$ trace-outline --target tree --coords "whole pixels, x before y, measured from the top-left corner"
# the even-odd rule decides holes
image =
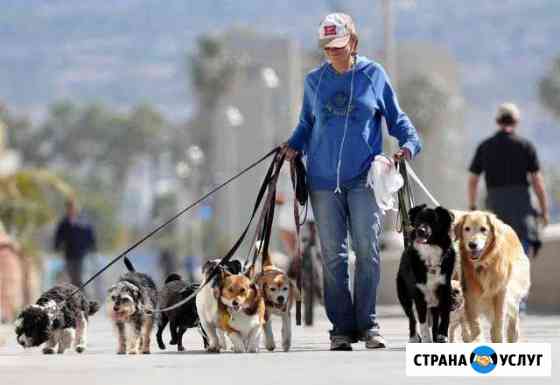
[[[197,144],[207,154],[212,151],[213,122],[218,109],[220,99],[227,90],[234,78],[234,73],[237,67],[236,63],[232,56],[227,53],[224,44],[217,38],[210,36],[203,36],[198,39],[197,46],[197,52],[189,57],[189,61],[193,86],[197,99],[198,108],[195,116],[188,124],[191,142]]]
[[[51,106],[46,120],[41,124],[33,126],[27,119],[15,117],[4,108],[2,114],[8,127],[9,139],[12,146],[21,152],[24,166],[32,168],[46,168],[71,181],[76,188],[81,204],[91,216],[99,231],[100,247],[111,247],[116,231],[119,226],[117,216],[118,208],[122,199],[128,174],[137,159],[148,157],[155,160],[167,142],[174,142],[169,133],[171,128],[162,115],[149,105],[139,105],[127,113],[117,112],[99,104],[80,106],[71,102],[63,101]]]
[[[550,69],[543,77],[540,81],[538,86],[539,88],[539,95],[542,105],[558,118],[560,118],[560,55],[554,59],[554,60]]]
[[[38,248],[34,240],[37,230],[56,219],[57,215],[55,208],[57,204],[74,196],[74,191],[64,180],[49,171],[38,169],[20,170],[12,174],[0,177],[0,219],[7,233],[11,235],[21,243],[28,255],[35,255]]]

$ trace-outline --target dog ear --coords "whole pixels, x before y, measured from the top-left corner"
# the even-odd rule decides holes
[[[250,285],[250,287],[254,292],[256,296],[261,296],[261,291],[259,285],[258,286],[255,282],[251,282]]]
[[[461,235],[463,230],[463,226],[468,215],[469,214],[464,214],[464,215],[460,217],[459,221],[455,223],[454,227],[454,231],[455,239],[457,240],[461,239]]]
[[[505,225],[496,215],[491,213],[487,213],[486,215],[487,221],[492,231],[494,237],[494,241],[497,242],[501,239],[504,234],[506,229]]]
[[[242,269],[242,265],[240,261],[238,260],[231,260],[228,264],[229,270],[234,274],[238,274],[240,273]]]
[[[409,210],[409,218],[411,223],[413,223],[415,221],[416,217],[421,211],[427,207],[426,204],[422,204],[414,207]]]
[[[450,228],[454,220],[454,215],[450,211],[445,208],[441,206],[440,206],[435,209],[435,210],[438,220],[442,225],[442,226],[446,231],[447,232]]]

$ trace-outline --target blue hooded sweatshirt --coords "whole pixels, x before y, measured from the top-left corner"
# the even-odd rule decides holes
[[[407,116],[400,108],[395,94],[386,73],[381,65],[359,55],[352,69],[342,74],[337,73],[330,63],[326,62],[309,73],[305,78],[303,103],[299,122],[288,142],[291,148],[305,153],[307,160],[307,169],[310,190],[334,190],[366,174],[374,157],[382,152],[382,133],[381,118],[385,117],[390,135],[398,139],[399,146],[408,148],[414,157],[421,149],[421,142],[416,130]]]

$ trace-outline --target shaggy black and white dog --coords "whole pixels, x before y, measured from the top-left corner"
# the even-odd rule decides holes
[[[154,323],[154,311],[157,306],[157,288],[153,280],[146,274],[136,272],[130,260],[125,257],[124,262],[129,272],[121,276],[116,284],[110,288],[107,303],[108,315],[113,322],[118,335],[118,341],[117,354],[136,354],[141,353],[150,354],[150,338]]]
[[[456,256],[452,243],[451,234],[451,228],[453,221],[453,214],[442,206],[434,209],[421,205],[412,208],[409,213],[410,220],[413,227],[412,238],[412,243],[404,252],[401,259],[397,279],[397,291],[399,300],[409,320],[409,342],[447,342],[448,336],[449,319],[452,305],[451,290],[451,280],[454,268]],[[416,329],[417,322],[413,306],[414,304],[420,325],[420,336]]]
[[[176,309],[162,312],[158,322],[157,339],[158,345],[160,349],[165,350],[166,348],[162,336],[164,330],[168,323],[170,324],[169,328],[171,336],[170,345],[177,345],[179,351],[185,351],[184,347],[182,343],[182,338],[187,329],[192,328],[199,327],[199,318],[197,313],[195,300],[194,299]],[[164,286],[160,291],[158,302],[161,309],[165,308],[175,304],[193,294],[200,285],[198,284],[190,284],[183,280],[179,274],[173,273],[166,278]],[[208,345],[205,334],[202,333],[204,346]]]
[[[70,295],[79,288],[70,284],[64,284],[55,286],[41,295],[36,303],[25,308],[18,316],[15,322],[15,331],[18,343],[25,348],[36,347],[46,343],[43,349],[43,354],[52,354],[56,352],[61,354],[73,344],[77,353],[82,353],[87,348],[87,335],[88,317],[98,311],[100,305],[96,302],[87,300],[81,291],[72,296]]]

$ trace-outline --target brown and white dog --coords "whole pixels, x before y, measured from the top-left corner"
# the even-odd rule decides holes
[[[478,341],[481,336],[480,323],[479,319],[481,314],[486,315],[491,323],[491,342],[503,342],[504,325],[507,328],[507,342],[516,342],[519,337],[519,305],[523,297],[527,295],[530,287],[530,264],[519,239],[512,228],[500,220],[493,214],[480,211],[474,211],[462,215],[455,228],[456,236],[459,242],[459,250],[461,258],[462,283],[465,301],[465,313],[470,329],[470,340],[465,342]]]
[[[451,308],[449,328],[449,342],[451,343],[455,342],[456,330],[461,326],[461,332],[462,342],[470,340],[469,330],[465,314],[464,297],[460,281],[452,278],[451,283]]]
[[[293,281],[288,276],[285,272],[274,266],[269,253],[264,253],[263,260],[263,271],[255,276],[256,282],[263,294],[268,315],[273,314],[282,317],[282,347],[285,352],[289,351],[291,346],[291,310],[295,301],[300,298],[300,293]],[[267,350],[272,351],[276,348],[272,329],[272,320],[269,316],[264,326],[265,338],[265,346]]]
[[[224,331],[228,336],[233,345],[233,350],[238,353],[247,352],[258,353],[262,333],[262,329],[268,319],[265,303],[258,287],[251,278],[243,274],[233,274],[223,270],[221,283],[218,307],[218,328]]]
[[[231,273],[236,274],[240,272],[242,268],[241,263],[236,260],[229,261],[222,266],[219,259],[213,259],[206,262],[202,269],[204,280],[208,280],[212,274],[211,281],[200,290],[195,299],[196,307],[201,326],[208,338],[208,345],[205,350],[210,353],[217,353],[228,348],[223,330],[219,328],[220,312],[220,296],[223,278],[222,270],[226,270]],[[213,275],[214,269],[221,271]]]

